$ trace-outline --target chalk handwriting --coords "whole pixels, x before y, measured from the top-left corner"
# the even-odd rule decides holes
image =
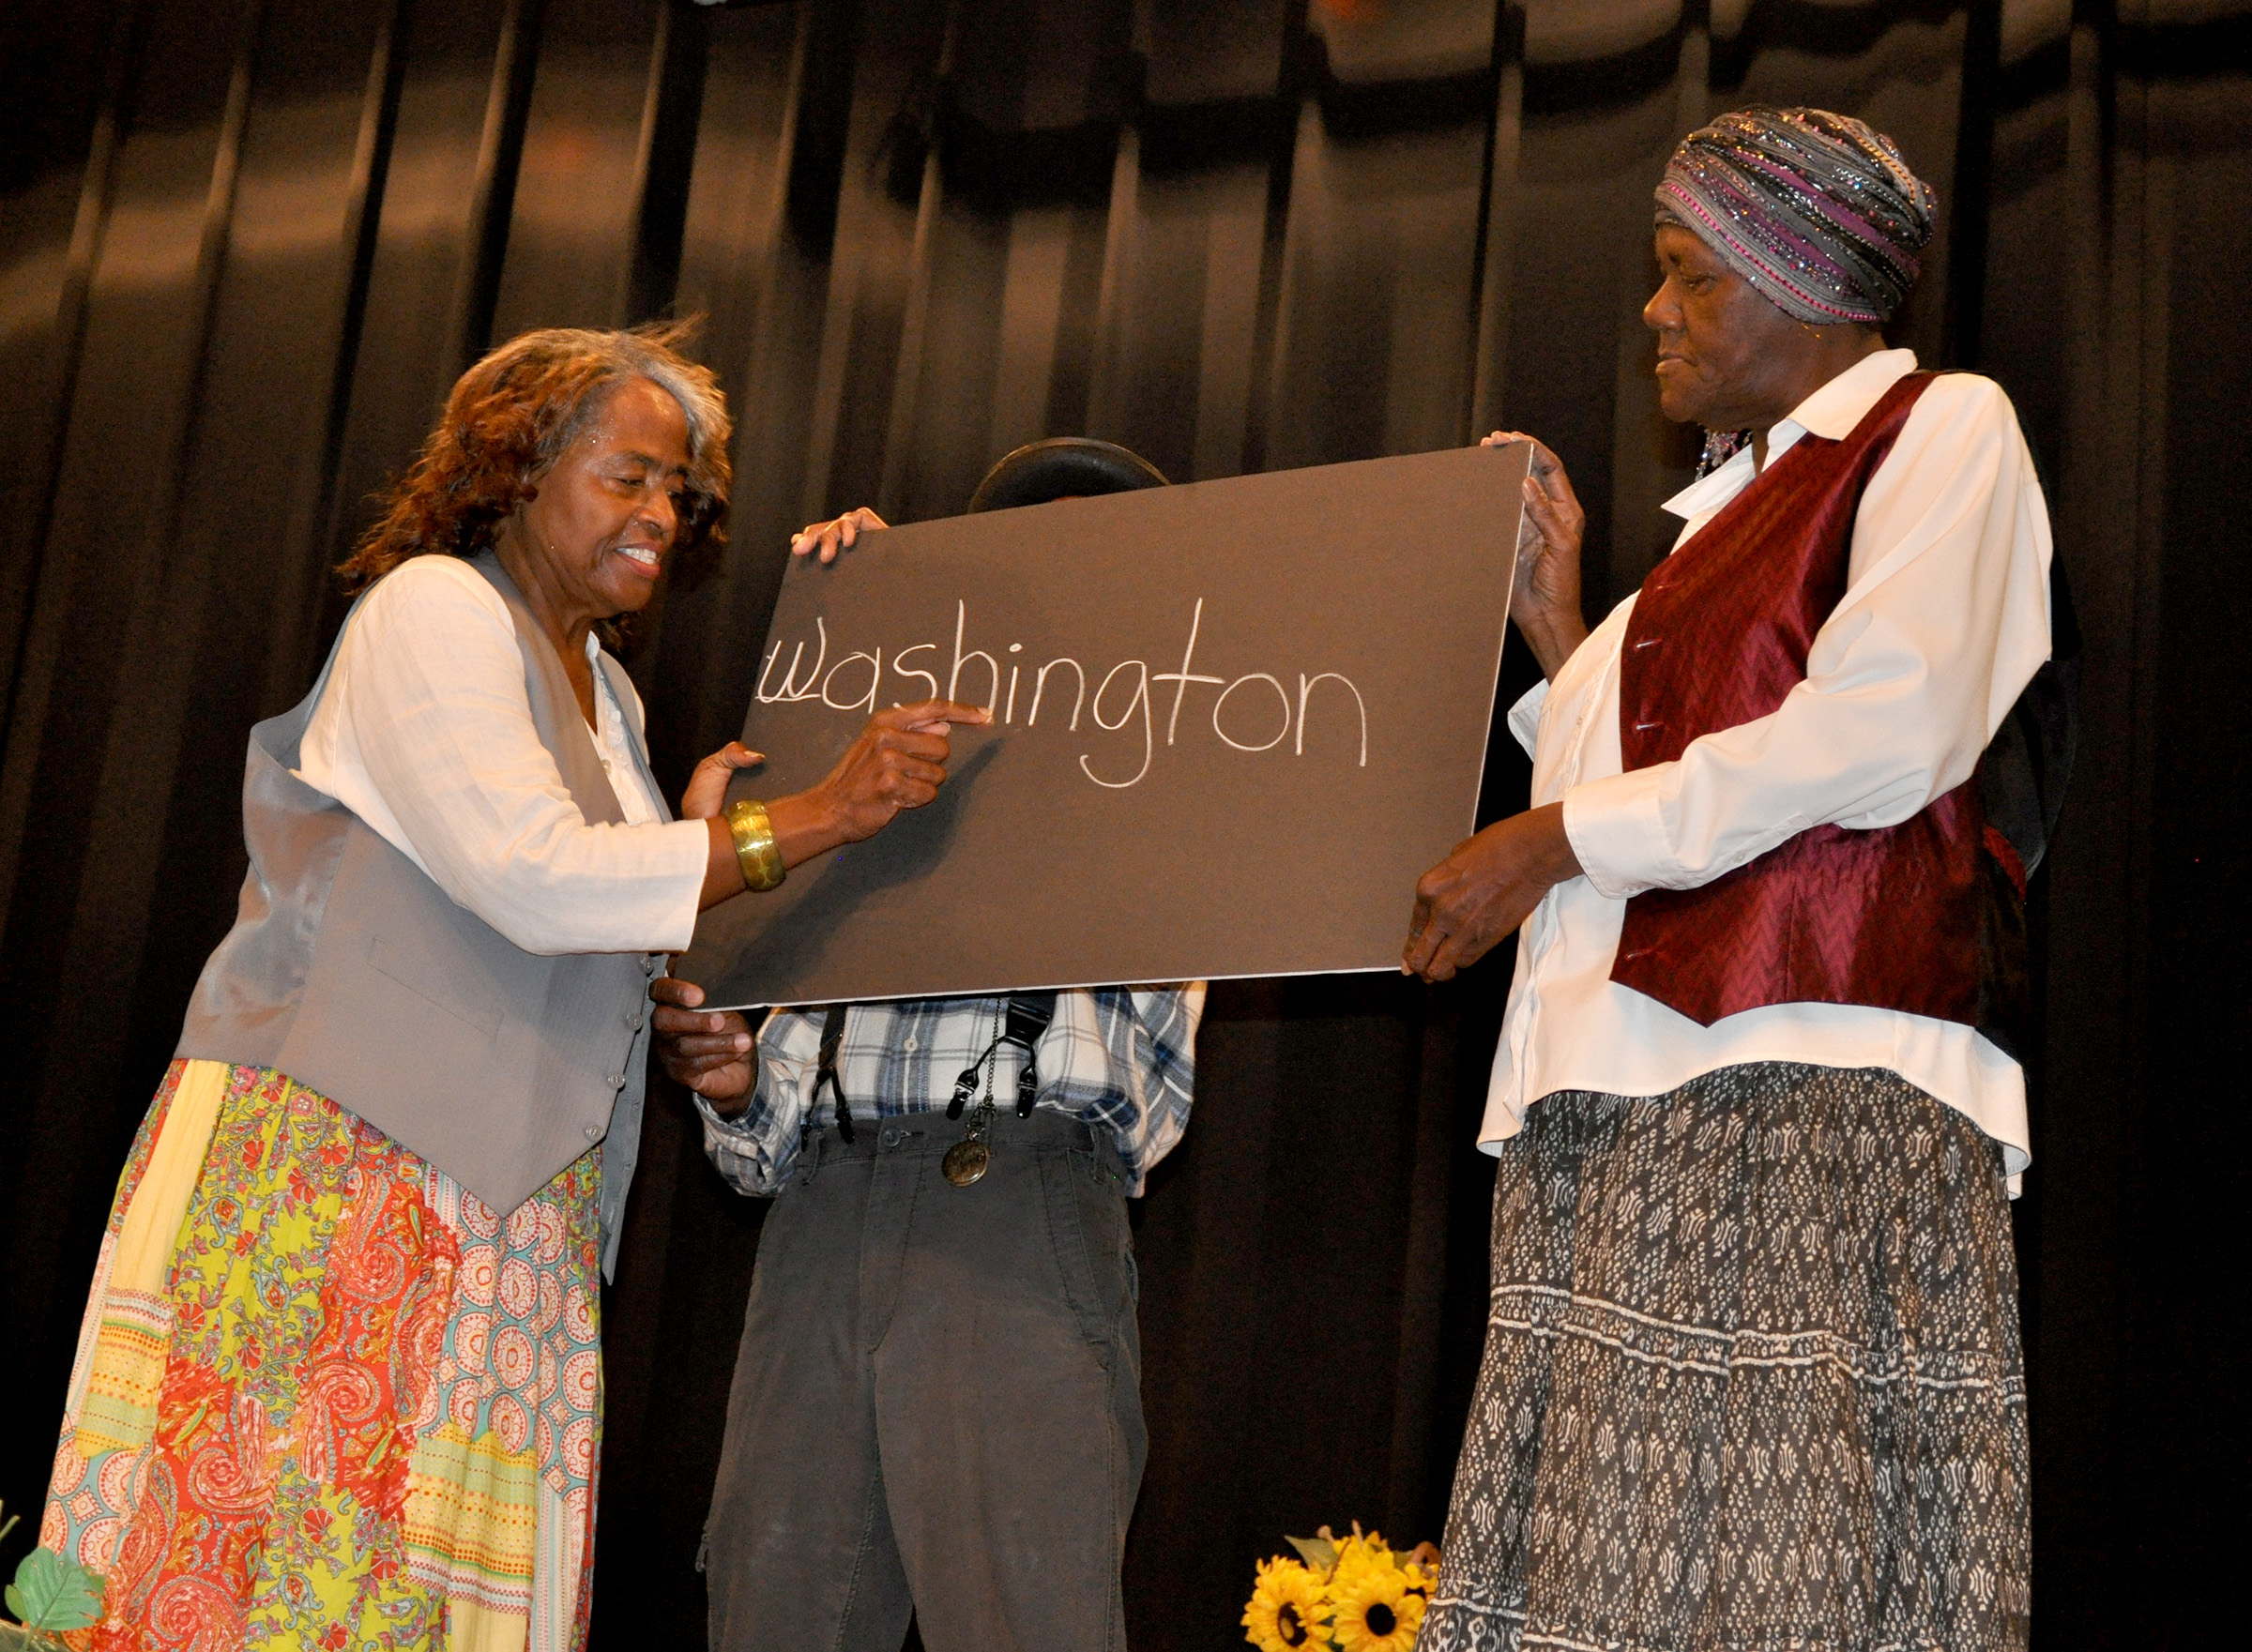
[[[1113,667],[1095,694],[1091,708],[1094,720],[1099,727],[1113,731],[1123,728],[1137,707],[1141,714],[1144,749],[1143,763],[1131,779],[1120,781],[1107,781],[1095,775],[1084,753],[1079,760],[1083,771],[1098,784],[1113,789],[1123,789],[1137,783],[1147,774],[1153,748],[1149,698],[1149,675],[1146,662],[1137,659],[1122,661]],[[1115,677],[1131,668],[1137,673],[1133,697],[1115,721],[1106,720],[1103,714],[1103,697]]]
[[[820,678],[828,649],[825,622],[817,614],[816,623],[819,639],[819,649],[814,668],[802,687],[796,680],[797,667],[802,657],[803,644],[799,643],[794,650],[791,663],[785,672],[784,687],[780,692],[768,694],[767,685],[772,665],[779,655],[781,645],[778,640],[762,669],[757,696],[762,703],[802,700],[813,697],[814,690]]]
[[[1348,694],[1357,717],[1358,767],[1367,767],[1370,738],[1368,704],[1355,681],[1335,670],[1297,674],[1295,698],[1282,677],[1261,670],[1230,676],[1194,670],[1202,631],[1204,599],[1194,601],[1179,669],[1154,672],[1140,659],[1111,664],[1089,692],[1089,669],[1071,655],[1050,659],[1032,671],[1024,728],[1038,728],[1044,705],[1054,724],[1062,712],[1061,678],[1054,700],[1047,699],[1051,674],[1068,668],[1072,674],[1071,710],[1065,732],[1078,733],[1083,710],[1104,734],[1137,728],[1143,752],[1131,777],[1114,780],[1097,772],[1094,751],[1079,753],[1078,765],[1090,781],[1108,790],[1126,790],[1141,782],[1150,771],[1156,748],[1153,691],[1171,684],[1164,745],[1179,744],[1182,713],[1192,687],[1217,689],[1209,707],[1212,735],[1232,750],[1254,754],[1275,750],[1288,741],[1291,757],[1305,756],[1308,720],[1319,713],[1331,727]],[[943,659],[943,644],[921,641],[891,650],[888,668],[883,646],[853,650],[830,664],[825,617],[816,615],[814,660],[801,677],[806,643],[794,643],[779,689],[771,681],[784,644],[777,639],[762,664],[755,694],[760,705],[816,701],[833,710],[859,716],[872,715],[882,700],[887,669],[902,691],[890,704],[939,696],[940,673],[905,662],[925,652]],[[984,691],[976,701],[1006,726],[1014,726],[1027,660],[1010,659],[1004,683],[1001,659],[981,648],[967,648],[966,603],[958,599],[945,697],[963,698],[965,668],[970,671],[969,690]],[[1011,643],[1003,652],[1020,656],[1024,644]]]
[[[1214,704],[1212,717],[1214,731],[1224,742],[1238,750],[1251,751],[1263,751],[1271,749],[1289,735],[1292,720],[1289,696],[1276,678],[1266,673],[1251,673],[1240,677],[1224,690]],[[1221,713],[1228,699],[1245,684],[1261,680],[1271,687],[1282,703],[1283,722],[1272,737],[1263,742],[1240,741],[1228,734],[1221,725]]]
[[[1073,708],[1068,728],[1075,733],[1085,696],[1085,672],[1076,659],[1059,657],[1042,665],[1037,674],[1033,698],[1027,720],[1027,726],[1036,725],[1049,673],[1059,665],[1070,665],[1074,674]]]
[[[1297,709],[1297,736],[1296,754],[1303,755],[1308,696],[1314,685],[1326,680],[1337,682],[1352,694],[1359,717],[1360,743],[1359,766],[1365,767],[1367,763],[1368,723],[1366,706],[1358,687],[1340,674],[1323,672],[1310,678],[1301,673]]]
[[[1184,649],[1179,672],[1159,674],[1154,680],[1174,682],[1178,685],[1168,723],[1167,745],[1175,742],[1181,707],[1190,682],[1218,685],[1225,679],[1215,675],[1192,674],[1190,671],[1202,617],[1203,599],[1198,598],[1193,613],[1188,642]]]

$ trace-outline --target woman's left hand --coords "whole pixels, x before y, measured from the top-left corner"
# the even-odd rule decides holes
[[[698,763],[682,795],[680,815],[685,820],[716,818],[723,808],[728,782],[735,771],[763,763],[763,755],[734,740]]]
[[[1533,450],[1522,491],[1525,506],[1517,551],[1511,614],[1542,665],[1544,676],[1552,678],[1588,633],[1581,609],[1580,561],[1586,517],[1560,460],[1546,446],[1521,432],[1496,432],[1481,441],[1481,447],[1499,447],[1524,442]]]

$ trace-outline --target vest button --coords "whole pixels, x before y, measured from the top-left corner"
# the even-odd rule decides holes
[[[623,1074],[612,1074],[609,1080],[610,1086],[614,1089],[622,1089],[626,1081]]]
[[[656,972],[656,959],[652,958],[645,958],[645,977],[654,978]]]
[[[631,1029],[638,1032],[644,1023],[644,1018],[641,1012],[637,1010],[629,1014],[626,1018],[626,1024]]]
[[[599,1126],[590,1125],[586,1127],[583,1133],[587,1141],[591,1143],[599,1141],[603,1133]]]

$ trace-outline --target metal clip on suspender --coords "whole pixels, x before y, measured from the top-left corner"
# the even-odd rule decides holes
[[[833,1095],[836,1121],[841,1138],[846,1144],[854,1143],[855,1135],[848,1105],[841,1085],[837,1066],[846,1021],[847,1005],[839,1004],[827,1007],[822,1026],[816,1080],[807,1111],[809,1125],[817,1112],[825,1087]]]
[[[1016,1113],[1019,1117],[1028,1116],[1033,1108],[1039,1089],[1035,1047],[1052,1021],[1056,1007],[1056,995],[1049,993],[1010,997],[1003,1030],[959,1075],[946,1114],[951,1119],[960,1119],[966,1102],[979,1087],[981,1069],[1001,1043],[1014,1044],[1023,1051],[1025,1059],[1016,1084]]]
[[[979,1084],[980,1069],[1001,1042],[1014,1044],[1024,1052],[1025,1060],[1017,1081],[1017,1116],[1029,1116],[1037,1098],[1039,1086],[1035,1048],[1053,1019],[1056,1002],[1054,993],[1012,996],[1008,1003],[1003,1031],[962,1071],[946,1113],[949,1119],[958,1119]],[[838,1068],[848,1007],[841,1004],[827,1007],[822,1025],[815,1084],[808,1107],[808,1121],[816,1114],[825,1092],[833,1097],[835,1116],[841,1139],[850,1144],[856,1138]]]

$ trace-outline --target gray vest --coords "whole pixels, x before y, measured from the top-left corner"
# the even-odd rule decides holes
[[[625,1201],[637,1156],[649,1029],[647,987],[662,954],[536,955],[521,950],[466,909],[344,806],[297,779],[300,742],[336,659],[333,648],[317,683],[297,707],[252,728],[243,792],[249,866],[235,926],[210,957],[193,993],[176,1054],[276,1068],[336,1101],[443,1171],[499,1213],[510,1211],[605,1137],[601,1196],[603,1268],[612,1273]],[[532,719],[571,795],[590,824],[624,820],[557,653],[490,552],[470,561],[505,599],[514,622]],[[622,667],[605,652],[598,658],[622,705],[631,703]]]

